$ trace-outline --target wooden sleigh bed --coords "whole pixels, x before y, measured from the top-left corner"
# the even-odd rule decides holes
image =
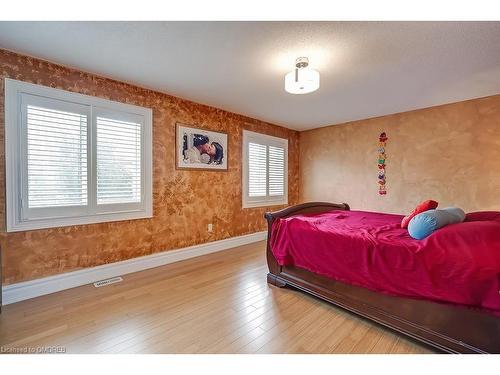
[[[278,287],[294,287],[396,331],[447,353],[500,353],[500,318],[481,309],[469,308],[448,303],[439,303],[426,300],[392,296],[372,291],[365,288],[349,285],[294,266],[280,266],[276,260],[270,247],[273,222],[278,219],[306,213],[321,213],[334,210],[349,210],[349,205],[318,202],[295,205],[276,212],[265,213],[268,224],[267,259],[269,270],[267,282]]]

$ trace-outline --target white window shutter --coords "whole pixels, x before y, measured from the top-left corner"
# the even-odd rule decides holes
[[[269,168],[269,196],[283,196],[285,192],[285,152],[284,148],[280,147],[273,146],[269,146],[269,162],[268,160]]]
[[[27,170],[27,200],[28,208],[42,208],[68,206],[87,206],[87,131],[88,119],[86,115],[29,105],[26,109],[26,126],[27,142],[26,146]]]
[[[248,193],[249,197],[265,197],[267,194],[267,146],[250,142],[248,145],[248,164],[249,168],[248,179]]]
[[[111,204],[132,203],[141,202],[141,123],[121,121],[97,116],[96,120],[97,132],[96,142],[97,164],[97,204]]]

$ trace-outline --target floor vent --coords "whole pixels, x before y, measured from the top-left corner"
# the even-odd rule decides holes
[[[92,284],[97,288],[100,287],[105,286],[123,281],[123,278],[121,277],[115,277],[108,279],[99,281]]]

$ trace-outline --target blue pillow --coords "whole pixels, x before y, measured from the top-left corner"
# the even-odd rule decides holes
[[[455,207],[448,207],[450,208],[428,210],[413,217],[408,226],[408,231],[411,237],[418,239],[422,239],[428,236],[438,229],[450,224],[463,222],[465,218],[465,214],[462,209]]]

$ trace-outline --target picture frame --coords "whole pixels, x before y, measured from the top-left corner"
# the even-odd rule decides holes
[[[227,171],[228,167],[228,137],[227,133],[214,131],[191,125],[180,123],[176,123],[176,145],[175,149],[176,157],[175,163],[176,169],[189,170],[200,170]]]

